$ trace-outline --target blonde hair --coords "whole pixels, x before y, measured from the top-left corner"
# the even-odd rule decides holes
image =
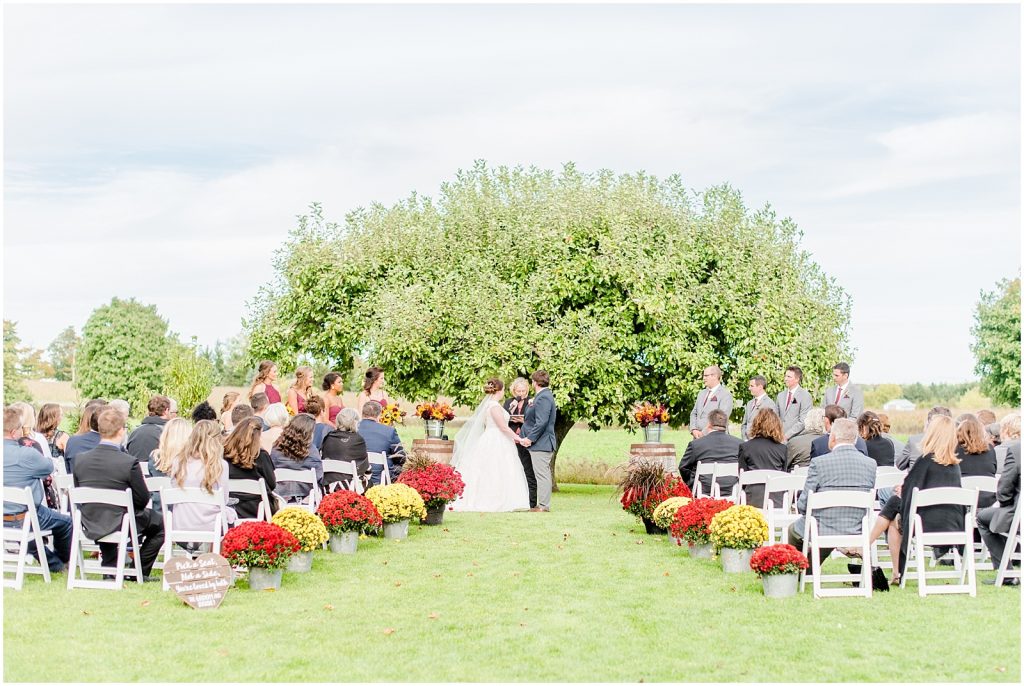
[[[282,427],[288,424],[290,417],[286,407],[283,403],[278,402],[268,406],[263,416],[263,418],[270,427]]]
[[[239,392],[231,391],[227,391],[223,397],[222,402],[221,413],[222,415],[232,408],[240,396]]]
[[[295,380],[290,388],[294,388],[295,390],[304,392],[312,387],[312,368],[304,365],[296,368],[295,373]]]
[[[949,416],[937,415],[929,422],[921,444],[921,455],[933,455],[932,459],[938,464],[948,466],[959,464],[960,460],[956,456],[956,450],[958,445],[953,421]]]
[[[175,458],[171,476],[174,483],[179,487],[184,487],[189,461],[199,460],[203,466],[202,489],[211,494],[218,484],[224,469],[224,445],[221,426],[213,420],[200,420],[195,426],[188,441],[186,449]]]
[[[1019,438],[1021,434],[1021,415],[1018,411],[1004,416],[1000,423],[1000,430],[1002,435],[1009,439]]]
[[[22,432],[24,436],[30,436],[34,431],[36,420],[36,416],[34,408],[28,403],[19,401],[12,403],[9,407],[16,409],[20,414],[22,427]]]
[[[259,363],[256,374],[250,387],[248,395],[251,399],[256,386],[262,384],[266,385],[269,384],[268,377],[271,371],[276,365],[275,363],[269,360],[264,360]]]
[[[192,430],[192,426],[189,420],[180,417],[169,420],[165,425],[160,437],[158,446],[151,454],[156,469],[165,474],[169,474],[173,468],[175,460],[186,448]]]
[[[510,385],[510,389],[514,392],[519,388],[525,388],[528,393],[531,387],[529,380],[523,377],[517,377]]]

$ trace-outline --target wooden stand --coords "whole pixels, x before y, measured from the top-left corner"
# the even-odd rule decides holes
[[[677,474],[678,469],[676,449],[675,444],[667,443],[633,443],[630,448],[629,463],[641,461],[661,462],[668,473]]]
[[[425,438],[423,439],[414,439],[412,446],[412,451],[422,451],[433,460],[445,464],[450,464],[454,449],[454,441],[435,438]]]

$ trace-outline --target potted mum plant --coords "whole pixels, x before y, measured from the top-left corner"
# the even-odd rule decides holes
[[[710,524],[715,515],[734,506],[730,500],[707,498],[698,498],[691,501],[677,510],[669,527],[669,531],[680,546],[683,540],[687,541],[690,556],[694,558],[710,559],[712,555],[712,548],[710,540]]]
[[[415,489],[403,483],[395,483],[385,486],[374,486],[367,491],[366,496],[375,505],[383,520],[384,538],[401,539],[407,538],[410,519],[415,518],[420,520],[426,517],[426,510],[423,500]]]
[[[293,555],[300,550],[301,546],[297,538],[292,534],[276,524],[257,522],[245,522],[229,530],[222,540],[220,553],[234,566],[247,567],[249,587],[254,590],[280,589],[282,569]]]
[[[668,531],[668,537],[670,542],[674,542],[675,538],[669,530],[671,524],[678,509],[692,501],[691,498],[679,496],[669,498],[657,506],[653,512],[652,519],[655,525],[660,528]]]
[[[800,573],[808,568],[808,559],[802,553],[790,544],[776,544],[759,548],[753,554],[750,561],[750,567],[761,577],[765,596],[773,598],[782,598],[795,596],[797,592]]]
[[[646,443],[661,443],[662,429],[664,424],[668,422],[670,417],[666,407],[660,404],[655,405],[645,400],[634,408],[634,418],[644,430]]]
[[[272,523],[277,525],[289,532],[300,542],[300,549],[289,561],[287,565],[287,571],[294,572],[307,572],[311,569],[313,558],[313,552],[328,541],[328,533],[321,519],[314,514],[303,508],[295,507],[287,507],[278,511],[272,518]]]
[[[443,435],[445,422],[455,419],[455,414],[450,404],[437,401],[424,403],[416,405],[415,414],[425,421],[426,438],[441,438]]]
[[[446,504],[460,498],[464,490],[465,485],[459,473],[449,465],[434,461],[421,451],[414,451],[413,456],[408,458],[402,472],[396,481],[416,489],[422,499],[426,508],[426,516],[423,521],[427,525],[438,525],[442,523]]]
[[[674,475],[667,474],[660,462],[641,460],[628,465],[618,487],[622,494],[620,500],[623,509],[642,520],[648,534],[664,534],[665,530],[657,526],[653,520],[653,513],[656,507],[666,500],[673,497],[692,497],[692,493],[683,481]]]
[[[373,502],[364,496],[348,490],[338,490],[324,497],[319,506],[317,512],[329,534],[329,545],[332,552],[352,555],[356,552],[360,534],[375,533],[382,525],[382,519]]]
[[[739,505],[720,512],[713,517],[709,528],[711,541],[717,552],[720,552],[723,570],[730,573],[744,572],[750,570],[750,561],[753,551],[768,539],[768,531],[767,522],[762,512],[757,507],[746,505]]]

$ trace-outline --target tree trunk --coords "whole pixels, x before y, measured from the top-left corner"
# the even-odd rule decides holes
[[[556,444],[557,448],[553,455],[551,460],[552,488],[553,492],[558,492],[558,488],[556,474],[556,461],[558,453],[562,446],[564,439],[575,423],[574,421],[566,417],[561,413],[556,414],[555,432]]]

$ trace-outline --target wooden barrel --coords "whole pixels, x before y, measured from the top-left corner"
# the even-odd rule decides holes
[[[664,466],[666,472],[675,474],[678,470],[676,449],[675,445],[670,443],[633,443],[630,448],[630,463],[643,460],[644,461],[661,462]]]
[[[435,461],[446,464],[450,464],[454,449],[454,441],[434,438],[426,438],[422,439],[414,439],[412,447],[412,451],[422,451],[429,457]]]

